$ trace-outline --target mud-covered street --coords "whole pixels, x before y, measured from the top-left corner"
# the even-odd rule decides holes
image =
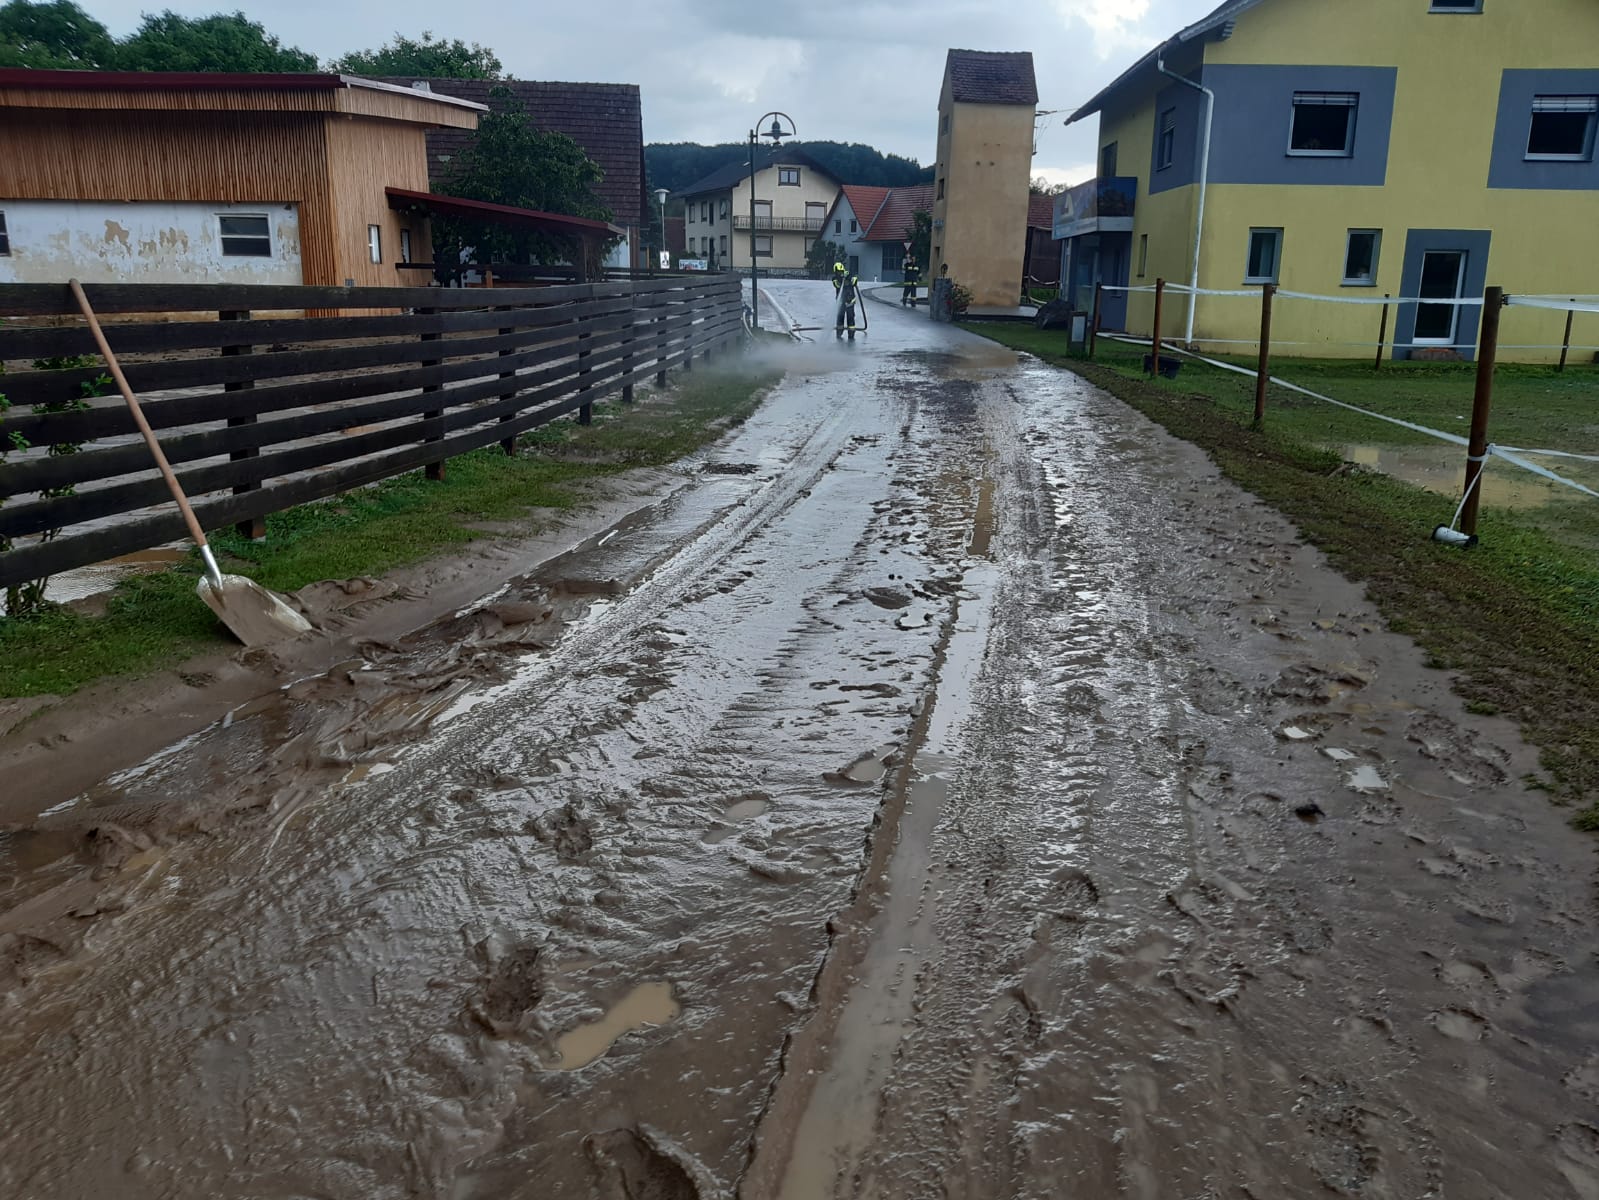
[[[1176,1200],[1599,1198],[1599,1016],[1591,841],[1527,781],[1539,763],[1506,720],[1469,714],[1438,671],[1275,513],[1222,479],[1202,454],[1071,375],[873,300],[870,333],[844,344],[825,330],[781,353],[787,380],[670,495],[447,619],[268,696],[43,813],[10,796],[0,858],[0,1197],[15,1198],[798,1200],[877,1198]],[[803,327],[831,324],[829,284],[779,281],[767,290]]]

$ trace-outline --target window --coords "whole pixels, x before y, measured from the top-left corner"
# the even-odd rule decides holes
[[[836,219],[834,223],[835,227],[835,234],[842,234],[842,219]]]
[[[1346,286],[1375,286],[1382,231],[1369,229],[1350,229],[1348,233],[1345,264],[1342,283]]]
[[[1299,156],[1352,157],[1359,96],[1354,93],[1297,92],[1293,96],[1293,114],[1288,154]]]
[[[410,229],[402,229],[400,235],[400,261],[409,264],[412,260],[412,234]]]
[[[1257,228],[1250,230],[1248,258],[1245,283],[1276,283],[1279,275],[1283,229],[1277,228]]]
[[[368,226],[368,241],[369,261],[374,264],[381,264],[383,260],[382,256],[381,235],[381,227],[374,224]]]
[[[9,239],[6,226],[4,213],[0,211],[0,256],[9,256],[10,252]]]
[[[728,252],[728,235],[720,235],[719,244],[720,253],[725,257]]]
[[[939,178],[937,185],[936,199],[941,200],[945,198],[945,179]]]
[[[772,201],[756,201],[754,205],[754,218],[756,227],[771,229],[773,225]]]
[[[695,206],[689,203],[686,207],[686,223],[693,223],[695,219]]]
[[[808,258],[818,239],[809,237],[804,238],[804,252]]]
[[[1149,234],[1142,234],[1140,238],[1138,268],[1137,273],[1140,278],[1147,276],[1149,240]]]
[[[1483,0],[1431,0],[1430,12],[1458,13],[1480,13],[1483,8]]]
[[[1558,161],[1591,161],[1593,156],[1596,118],[1599,114],[1599,96],[1565,96],[1541,95],[1534,97],[1528,143],[1525,156],[1527,160]]]
[[[1100,163],[1099,178],[1105,179],[1114,177],[1117,173],[1118,157],[1118,143],[1114,142],[1102,148],[1100,155]]]
[[[825,221],[826,205],[820,202],[806,202],[806,216],[807,228],[822,229]]]
[[[772,237],[768,235],[756,235],[755,240],[755,248],[754,253],[756,257],[772,257]]]
[[[941,136],[949,133],[951,119],[949,113],[941,115],[939,132]]]
[[[720,220],[728,220],[730,213],[730,198],[723,198],[720,203]]]
[[[902,245],[895,243],[888,243],[883,246],[881,264],[882,273],[893,272],[901,272],[904,268],[905,251]]]
[[[858,233],[858,225],[857,220],[851,219],[849,223],[850,225],[850,233],[854,234]]]
[[[1161,112],[1157,145],[1157,169],[1166,169],[1172,167],[1175,157],[1176,123],[1176,108],[1170,108]]]
[[[710,214],[710,201],[702,201],[700,208],[700,218],[702,222],[707,222],[711,219]]]
[[[800,167],[778,167],[778,186],[800,186]]]
[[[225,257],[270,257],[272,252],[268,217],[264,216],[219,215],[221,251]]]

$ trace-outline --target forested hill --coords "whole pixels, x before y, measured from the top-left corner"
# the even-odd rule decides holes
[[[864,144],[818,141],[792,144],[828,169],[841,183],[883,186],[906,186],[933,181],[933,167],[922,167],[916,160],[882,152]],[[694,143],[655,143],[646,146],[645,153],[650,188],[666,188],[674,192],[733,162],[748,162],[748,143],[729,143],[707,146]]]

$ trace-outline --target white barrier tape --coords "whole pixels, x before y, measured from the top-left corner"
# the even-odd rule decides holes
[[[1473,478],[1470,486],[1465,489],[1459,505],[1449,526],[1450,530],[1456,530],[1471,496],[1479,485],[1486,467],[1486,462],[1493,452],[1494,448],[1491,444],[1484,455],[1480,456],[1468,455],[1468,462],[1481,464],[1483,469],[1479,470]]]
[[[1268,376],[1269,382],[1286,390],[1329,403],[1341,408],[1461,446],[1470,446],[1467,438],[1389,416],[1340,401],[1273,376]],[[1598,492],[1519,457],[1525,454],[1554,456],[1599,462],[1599,457],[1552,450],[1533,450],[1510,447],[1489,446],[1489,452],[1531,472],[1599,499]],[[1173,347],[1165,349],[1219,369],[1253,378],[1258,373]],[[1140,345],[1150,345],[1149,340],[1109,334],[1110,339]]]
[[[1275,295],[1282,298],[1353,305],[1382,306],[1407,304],[1456,307],[1482,306],[1485,301],[1481,298],[1458,298],[1384,297],[1357,297],[1331,296],[1280,290]]]
[[[1507,304],[1511,306],[1570,312],[1599,313],[1599,300],[1580,301],[1556,300],[1540,297],[1528,297],[1512,296],[1507,298]]]

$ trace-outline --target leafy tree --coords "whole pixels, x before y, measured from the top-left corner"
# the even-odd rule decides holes
[[[931,213],[926,210],[918,210],[912,213],[912,223],[904,231],[905,237],[911,244],[910,254],[919,265],[919,269],[925,276],[931,265],[931,248],[932,220]]]
[[[612,213],[592,190],[603,178],[602,171],[567,134],[537,131],[522,104],[509,89],[499,87],[490,92],[491,111],[481,118],[475,140],[463,154],[443,190],[456,197],[599,220],[610,220]],[[435,262],[457,263],[466,249],[477,263],[548,263],[574,260],[579,249],[576,240],[484,221],[451,218],[434,222]]]
[[[834,264],[845,261],[846,250],[844,246],[822,239],[817,239],[807,255],[805,267],[810,278],[817,279],[830,276]]]
[[[25,0],[11,0],[0,8],[0,66],[71,69],[99,69],[111,66],[117,48],[106,27],[70,0],[46,0],[36,3]]]
[[[1035,195],[1056,196],[1070,190],[1070,185],[1064,183],[1052,184],[1043,176],[1033,178],[1030,182],[1030,192]]]
[[[434,39],[432,32],[424,31],[418,41],[397,33],[391,42],[375,50],[351,52],[331,62],[329,68],[340,73],[369,76],[411,76],[435,78],[497,79],[503,76],[503,64],[491,49],[475,43],[468,44],[457,39]]]
[[[293,47],[285,47],[259,23],[251,21],[243,12],[188,18],[170,10],[157,14],[144,14],[140,28],[118,46],[116,65],[126,70],[261,73],[284,72],[313,72],[319,68],[315,56]]]

